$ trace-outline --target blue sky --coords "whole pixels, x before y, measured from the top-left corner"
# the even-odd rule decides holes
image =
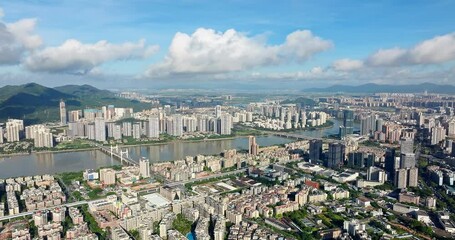
[[[227,86],[276,88],[317,87],[336,84],[391,83],[399,84],[424,82],[453,83],[455,79],[455,26],[455,1],[258,1],[134,1],[59,1],[49,0],[41,1],[5,0],[0,3],[0,59],[0,85],[29,82],[33,81],[52,86],[70,83],[86,83],[101,87],[187,88]]]

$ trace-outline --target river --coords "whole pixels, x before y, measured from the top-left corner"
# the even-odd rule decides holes
[[[25,176],[60,173],[63,172],[80,171],[86,169],[96,169],[105,166],[119,165],[119,161],[97,150],[87,150],[85,151],[44,153],[35,153],[28,155],[22,155],[7,157],[0,157],[0,179],[19,176]],[[173,142],[161,145],[139,146],[127,147],[131,158],[136,159],[140,157],[147,157],[152,163],[182,159],[186,156],[195,156],[199,154],[207,155],[218,154],[224,150],[229,149],[246,149],[248,144],[248,139],[245,137],[237,137],[239,138],[208,141],[188,142]],[[313,137],[321,137],[337,133],[339,125],[338,120],[333,120],[334,124],[331,128],[309,131],[302,131],[298,133]],[[257,143],[261,146],[267,146],[287,143],[294,140],[275,136],[257,136]]]

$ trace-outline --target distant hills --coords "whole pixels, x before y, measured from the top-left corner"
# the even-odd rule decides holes
[[[421,93],[425,91],[429,93],[455,94],[455,86],[451,85],[441,85],[430,83],[415,84],[403,85],[396,85],[378,84],[370,83],[356,86],[342,85],[335,85],[330,87],[324,88],[311,88],[302,90],[305,92],[315,92],[338,93],[381,93],[385,92],[402,93]]]
[[[84,84],[86,85],[67,85],[56,87],[54,89],[63,93],[69,94],[75,96],[81,97],[90,96],[95,94],[99,96],[109,97],[113,97],[113,93],[107,90],[101,90],[92,86],[88,85]]]
[[[149,105],[132,100],[124,99],[115,96],[115,94],[106,90],[101,90],[89,85],[68,85],[52,88],[47,87],[34,83],[28,83],[28,84],[12,86],[8,85],[0,88],[0,122],[3,122],[9,118],[17,118],[24,119],[27,124],[37,123],[49,121],[59,121],[59,103],[60,99],[64,100],[68,110],[91,108],[96,108],[111,104],[117,107],[131,107],[138,110],[149,108]]]

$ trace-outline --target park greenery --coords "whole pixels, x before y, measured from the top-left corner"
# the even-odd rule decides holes
[[[175,220],[173,222],[171,226],[182,234],[185,235],[191,231],[192,222],[186,219],[183,214],[177,214],[177,216]]]

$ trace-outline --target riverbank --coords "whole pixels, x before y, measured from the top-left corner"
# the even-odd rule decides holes
[[[195,139],[176,139],[167,141],[151,142],[142,143],[126,144],[118,144],[118,148],[138,147],[143,146],[155,146],[166,145],[172,143],[191,143],[204,142],[213,141],[232,140],[238,138],[243,138],[247,136],[243,135],[235,135],[228,137],[211,138]],[[73,152],[93,150],[97,150],[97,147],[90,146],[85,148],[83,147],[79,148],[65,149],[61,149],[55,148],[51,150],[43,150],[37,151],[25,152],[6,154],[0,154],[0,157],[5,158],[16,156],[24,156],[33,154],[48,153],[56,153]],[[264,134],[260,136],[268,136]],[[107,144],[106,146],[112,146]]]
[[[98,150],[79,150],[62,153],[56,151],[52,151],[46,154],[33,153],[23,156],[16,156],[0,159],[0,174],[1,178],[35,175],[52,174],[66,172],[77,172],[86,169],[97,169],[101,167],[107,167],[120,164],[117,158],[111,158],[110,155]],[[248,145],[248,138],[242,137],[228,137],[230,138],[208,140],[204,141],[176,141],[171,143],[165,144],[131,147],[133,146],[122,146],[122,150],[128,150],[130,159],[138,159],[144,157],[150,160],[150,163],[155,163],[185,159],[186,156],[209,155],[215,155],[227,149],[246,149]],[[257,143],[262,147],[292,142],[292,139],[269,135],[271,136],[260,136],[256,138]]]

